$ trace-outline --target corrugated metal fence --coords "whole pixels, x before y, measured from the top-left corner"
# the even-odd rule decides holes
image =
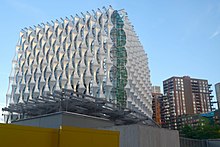
[[[180,137],[180,147],[220,147],[220,139],[214,139],[204,140],[192,139]]]
[[[192,139],[180,137],[180,147],[207,147],[206,140],[202,140]]]
[[[209,139],[211,140],[207,140],[207,147],[220,147],[220,139]]]

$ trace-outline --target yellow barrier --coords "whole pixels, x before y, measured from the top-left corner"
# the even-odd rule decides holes
[[[69,146],[76,147],[119,147],[119,132],[113,131],[98,130],[94,129],[89,129],[69,127],[62,127],[59,129],[52,129],[33,127],[23,126],[8,124],[0,124],[0,146],[4,147],[71,147]]]
[[[78,147],[119,147],[119,132],[113,131],[100,130],[90,129],[79,128],[67,127],[62,127],[62,129],[60,129],[60,147],[70,147],[70,144],[76,145]]]
[[[23,126],[8,124],[0,124],[0,146],[5,147],[59,147],[57,146],[58,142],[58,134],[59,130],[57,129],[49,129],[33,127]]]

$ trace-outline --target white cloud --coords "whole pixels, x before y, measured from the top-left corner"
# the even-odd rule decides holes
[[[209,38],[210,39],[212,39],[219,35],[220,33],[219,31],[215,31]]]

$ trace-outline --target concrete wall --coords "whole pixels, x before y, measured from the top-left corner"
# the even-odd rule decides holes
[[[58,128],[61,126],[71,126],[85,128],[96,128],[108,130],[115,130],[120,131],[120,147],[175,147],[179,147],[179,135],[178,131],[170,130],[159,128],[152,127],[144,125],[130,125],[118,126],[114,126],[114,123],[109,120],[104,119],[100,118],[83,115],[72,113],[62,112],[58,112],[60,113],[56,113],[48,115],[38,117],[24,120],[22,120],[12,123],[23,125],[35,126],[47,128]]]
[[[59,112],[57,113],[50,114],[46,115],[43,115],[38,117],[30,118],[12,122],[12,124],[15,124],[29,126],[33,126],[47,128],[58,128],[61,126],[69,126],[85,128],[90,128],[107,127],[112,126],[115,124],[109,120],[91,116],[83,115],[75,113],[63,112]]]
[[[30,118],[17,121],[12,122],[12,124],[22,125],[27,126],[33,126],[37,127],[50,128],[59,128],[62,124],[62,115],[59,113],[55,114],[57,113],[53,114],[43,115],[39,117]]]
[[[179,147],[179,135],[178,131],[173,131],[165,129],[149,127],[145,126],[139,126],[140,138],[140,147],[152,146],[153,147]]]
[[[109,120],[101,118],[95,117],[84,115],[80,115],[73,113],[66,113],[62,115],[62,125],[65,126],[84,127],[82,128],[96,128],[101,127],[114,126],[114,123]]]
[[[169,130],[160,128],[156,128],[148,126],[138,125],[128,125],[124,126],[116,126],[108,128],[104,128],[104,129],[121,131],[120,132],[120,147],[180,147],[179,140],[179,135],[178,131],[173,130]]]

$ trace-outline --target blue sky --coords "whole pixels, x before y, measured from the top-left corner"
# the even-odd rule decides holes
[[[120,0],[122,1],[114,0],[105,1],[95,0],[86,1],[82,0],[61,0],[57,1],[53,0],[38,0],[34,1],[26,0],[0,0],[0,50],[0,102],[1,104],[5,102],[5,96],[8,85],[8,79],[11,69],[11,61],[15,53],[15,46],[19,37],[19,32],[22,28],[35,25],[62,17],[78,14],[105,6],[112,5],[114,9],[120,9],[124,8],[128,13],[128,16],[134,26],[136,32],[139,36],[141,42],[144,47],[149,59],[149,65],[151,72],[151,81],[153,85],[162,85],[162,81],[172,76],[182,76],[187,75],[192,77],[208,79],[210,84],[214,84],[220,81],[220,10],[220,0],[193,0],[161,0],[157,1],[147,0],[132,1]]]

